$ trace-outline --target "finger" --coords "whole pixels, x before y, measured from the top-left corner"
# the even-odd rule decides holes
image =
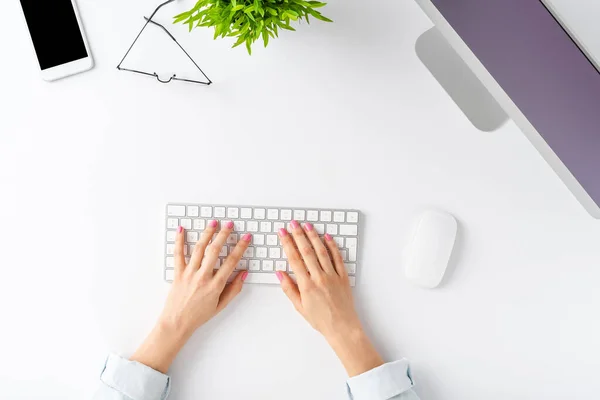
[[[174,254],[175,272],[180,273],[185,269],[186,265],[184,253],[185,239],[185,234],[183,226],[179,226],[177,232],[175,242],[174,250]]]
[[[325,243],[331,254],[331,257],[336,270],[339,276],[348,279],[348,276],[342,256],[337,244],[329,234],[325,234]]]
[[[287,230],[283,228],[279,230],[279,235],[285,252],[293,272],[296,276],[299,283],[301,284],[309,278],[307,269],[304,262],[295,246],[293,238],[289,234]]]
[[[224,285],[229,277],[233,272],[241,259],[244,253],[248,247],[252,239],[252,235],[247,232],[237,244],[233,251],[227,258],[221,267],[216,274],[215,278],[222,280],[223,284]]]
[[[243,287],[243,282],[247,277],[249,272],[245,271],[238,274],[229,285],[226,285],[220,297],[219,302],[217,306],[217,312],[219,312],[227,306],[241,291]]]
[[[194,247],[194,249],[190,258],[189,266],[195,270],[199,269],[207,247],[209,244],[216,230],[218,223],[216,220],[211,220],[208,224],[206,228],[202,233],[200,238]]]
[[[280,280],[282,289],[295,308],[298,312],[302,313],[302,305],[300,292],[298,287],[295,282],[291,279],[287,273],[278,271],[276,273],[277,278]]]
[[[221,226],[221,231],[220,231],[210,245],[208,245],[207,250],[203,259],[199,273],[203,276],[212,276],[214,267],[218,259],[220,253],[228,238],[232,231],[234,224],[230,221]]]
[[[311,276],[316,276],[323,272],[318,259],[312,245],[308,240],[306,236],[304,231],[297,221],[293,220],[290,225],[291,225],[292,235],[300,253]]]
[[[314,229],[313,225],[308,222],[304,224],[304,229],[309,240],[313,247],[321,267],[327,274],[336,274],[336,271],[332,263],[330,255],[328,249],[326,248],[318,234]]]

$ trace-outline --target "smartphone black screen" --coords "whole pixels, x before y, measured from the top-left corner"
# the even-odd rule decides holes
[[[20,0],[31,35],[41,69],[43,70],[84,58],[88,56],[71,0]]]

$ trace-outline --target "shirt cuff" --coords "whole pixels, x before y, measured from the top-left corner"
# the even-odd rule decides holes
[[[106,385],[133,400],[165,400],[168,396],[170,389],[170,377],[155,370],[143,364],[125,359],[121,357],[112,354],[107,357],[104,369],[101,374],[100,380]]]
[[[348,393],[351,399],[356,400],[386,400],[391,399],[409,390],[413,387],[413,382],[410,376],[409,365],[407,360],[403,359],[399,361],[388,363],[357,376],[351,378],[347,381]]]

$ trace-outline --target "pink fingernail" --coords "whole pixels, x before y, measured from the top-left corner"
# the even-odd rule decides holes
[[[276,274],[276,276],[281,283],[283,279],[283,276],[281,272],[277,271]]]
[[[295,220],[292,220],[291,223],[292,228],[295,229],[299,227],[299,223]]]
[[[183,227],[181,226],[179,226],[178,229],[178,233],[181,233],[183,231]]]
[[[313,230],[313,226],[312,224],[307,222],[307,223],[304,224],[304,226],[305,230],[309,232]]]
[[[230,221],[226,224],[226,228],[228,229],[232,229],[234,227],[234,223],[231,221]]]
[[[325,234],[324,236],[327,241],[331,241],[332,239],[332,238],[329,234]]]
[[[282,228],[279,231],[279,235],[282,237],[284,237],[288,235],[288,231],[286,229]]]
[[[242,238],[242,240],[247,241],[245,242],[250,242],[252,238],[252,235],[250,233],[246,233]]]
[[[210,220],[209,227],[214,228],[216,228],[218,224],[219,223],[215,220],[212,220],[211,222]]]
[[[248,276],[248,272],[246,271],[247,272],[243,272],[242,275],[242,281],[245,281],[246,280]]]

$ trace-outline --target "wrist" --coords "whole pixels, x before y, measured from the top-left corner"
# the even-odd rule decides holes
[[[383,360],[362,328],[358,327],[335,335],[328,338],[328,342],[342,363],[347,372],[350,377],[356,376],[371,370],[384,364]]]
[[[179,319],[168,317],[160,317],[153,330],[160,334],[161,336],[164,335],[178,342],[186,342],[193,333],[195,329],[192,329],[185,323]]]
[[[342,350],[348,348],[352,348],[354,343],[361,342],[367,337],[361,325],[354,325],[349,327],[337,329],[335,332],[325,335],[326,340],[333,349],[338,349]]]
[[[136,351],[130,360],[139,362],[155,370],[166,374],[176,356],[186,343],[190,336],[187,331],[164,321],[159,321],[142,344]]]

